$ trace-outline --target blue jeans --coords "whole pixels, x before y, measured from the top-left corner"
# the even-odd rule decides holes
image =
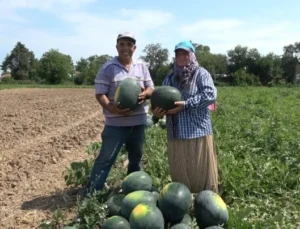
[[[96,159],[94,165],[92,169],[91,175],[85,191],[85,195],[93,190],[97,190],[99,191],[103,189],[105,183],[109,173],[112,166],[115,162],[118,154],[124,144],[126,149],[128,153],[128,158],[129,162],[128,167],[127,174],[130,174],[132,172],[141,170],[141,162],[143,151],[143,147],[145,139],[145,126],[141,125],[128,127],[108,126],[106,124],[101,134],[102,140],[102,145],[99,154]]]

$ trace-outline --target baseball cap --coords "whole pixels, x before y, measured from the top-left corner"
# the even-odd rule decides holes
[[[123,32],[125,33],[120,33],[117,38],[117,41],[122,38],[128,38],[134,41],[134,43],[136,43],[136,39],[135,38],[133,34],[132,36],[132,34],[128,32]]]
[[[195,49],[191,42],[187,40],[183,40],[185,41],[182,41],[177,44],[176,44],[174,52],[175,51],[178,49],[183,49],[187,51],[190,51],[195,52]]]

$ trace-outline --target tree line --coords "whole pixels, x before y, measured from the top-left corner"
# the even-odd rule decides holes
[[[212,53],[209,46],[196,43],[194,43],[196,56],[200,64],[210,72],[216,84],[237,85],[260,85],[267,86],[274,85],[291,84],[295,83],[295,70],[300,58],[300,42],[296,42],[283,47],[283,55],[276,55],[271,52],[266,55],[262,55],[256,48],[249,48],[245,46],[238,45],[227,51],[227,54],[220,54]],[[37,59],[32,51],[27,48],[24,43],[18,42],[10,53],[6,55],[1,65],[3,73],[9,73],[13,80],[22,81],[33,81],[38,83],[53,84],[59,84],[65,81],[73,81],[76,85],[85,84],[90,85],[94,84],[94,79],[99,69],[105,62],[113,57],[109,55],[95,55],[85,58],[81,58],[74,64],[71,56],[63,53],[56,49],[51,49],[43,54],[41,58]],[[169,51],[158,43],[146,45],[139,58],[146,62],[152,77],[156,85],[160,85],[164,77],[172,71],[174,60],[169,61]]]

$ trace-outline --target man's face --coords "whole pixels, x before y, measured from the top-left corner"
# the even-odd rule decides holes
[[[116,47],[120,58],[124,60],[129,60],[131,59],[136,48],[135,44],[134,43],[131,39],[126,38],[122,38],[118,40],[117,43]]]

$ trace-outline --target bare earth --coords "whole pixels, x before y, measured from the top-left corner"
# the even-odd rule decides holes
[[[95,98],[93,89],[12,89],[8,90],[0,90],[0,229],[37,228],[41,221],[50,217],[50,213],[57,205],[68,208],[74,206],[74,198],[66,188],[62,173],[71,162],[80,161],[87,156],[84,152],[89,143],[100,140],[100,135],[104,122],[101,109]]]

